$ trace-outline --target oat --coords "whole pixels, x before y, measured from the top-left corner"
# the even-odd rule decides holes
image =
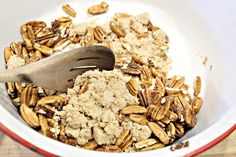
[[[105,2],[101,2],[100,4],[92,6],[88,8],[88,13],[93,15],[102,14],[100,13],[105,13],[108,9],[109,5]]]
[[[66,5],[63,5],[63,10],[69,15],[73,17],[76,17],[76,13],[77,14],[75,10],[68,4],[64,4]]]

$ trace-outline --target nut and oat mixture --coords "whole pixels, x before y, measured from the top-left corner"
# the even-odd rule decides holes
[[[37,87],[31,84],[9,82],[6,84],[9,95],[12,100],[13,104],[17,106],[22,117],[27,124],[44,135],[67,144],[91,150],[111,152],[124,152],[145,151],[162,148],[171,144],[175,141],[183,136],[187,131],[195,126],[197,122],[196,116],[202,106],[203,100],[199,95],[201,90],[201,79],[198,75],[193,83],[194,94],[189,93],[189,85],[185,84],[185,76],[176,76],[168,77],[171,60],[167,54],[169,47],[169,39],[166,33],[160,28],[152,24],[147,12],[136,16],[125,13],[116,13],[111,19],[104,24],[98,25],[94,22],[74,24],[70,17],[61,17],[52,22],[50,27],[44,21],[31,21],[22,25],[20,29],[22,41],[18,42],[12,42],[9,47],[4,49],[5,60],[7,64],[7,68],[15,68],[38,61],[60,51],[64,51],[82,46],[101,45],[111,48],[115,54],[116,60],[115,69],[112,71],[88,71],[76,78],[73,88],[68,89],[67,93],[63,93],[40,87]],[[95,15],[104,13],[110,8],[106,1],[88,8],[88,14]],[[63,5],[64,12],[74,18],[77,13],[69,4]]]

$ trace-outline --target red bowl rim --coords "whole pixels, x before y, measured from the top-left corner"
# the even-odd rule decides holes
[[[3,131],[3,132],[14,140],[21,144],[27,148],[33,151],[43,155],[46,156],[55,157],[59,157],[58,155],[51,153],[45,150],[34,145],[22,138],[17,135],[2,124],[0,122],[0,130]],[[236,130],[236,124],[234,124],[234,125],[222,134],[217,137],[210,142],[191,152],[184,155],[184,156],[188,157],[197,155],[206,150],[212,147],[224,139],[228,136],[235,130]]]

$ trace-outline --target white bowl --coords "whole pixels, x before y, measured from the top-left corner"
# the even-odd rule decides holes
[[[185,75],[190,84],[193,80],[194,76],[199,75],[203,78],[203,89],[202,95],[204,99],[204,104],[198,116],[198,122],[196,126],[183,137],[180,141],[189,140],[189,147],[171,152],[169,147],[153,151],[134,153],[108,153],[91,151],[69,146],[46,137],[35,131],[26,125],[20,117],[16,109],[10,102],[5,90],[4,84],[0,85],[3,88],[0,95],[0,127],[4,132],[17,141],[30,148],[42,154],[49,156],[57,155],[62,156],[87,156],[107,157],[112,155],[113,157],[123,156],[156,156],[160,155],[171,156],[189,156],[200,153],[221,140],[233,131],[236,127],[236,99],[235,92],[236,86],[235,82],[236,78],[235,67],[236,69],[235,59],[236,55],[234,46],[236,41],[236,14],[235,10],[236,2],[232,0],[225,1],[203,0],[183,0],[179,1],[167,0],[149,0],[143,1],[131,0],[127,1],[113,0],[106,0],[110,4],[110,8],[107,14],[91,17],[100,21],[104,21],[116,12],[125,12],[133,14],[138,14],[144,12],[149,12],[153,23],[164,29],[170,37],[170,50],[169,54],[173,59],[173,73]],[[57,17],[65,15],[61,8],[63,3],[70,3],[78,12],[76,22],[87,21],[86,7],[99,2],[94,0],[93,1],[79,0],[70,1],[56,0],[52,1],[44,0],[37,1],[27,0],[18,1],[0,1],[0,20],[1,24],[0,35],[0,45],[1,51],[12,41],[20,40],[19,26],[29,20],[41,20],[52,21]],[[1,62],[0,63],[1,68],[5,68],[3,56],[3,52],[0,55]],[[208,61],[205,67],[202,63],[204,57],[208,57]],[[212,65],[212,70],[209,69]]]

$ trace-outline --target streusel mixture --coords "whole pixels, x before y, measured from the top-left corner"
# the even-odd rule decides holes
[[[30,21],[21,26],[20,30],[22,39],[20,42],[12,42],[9,47],[5,48],[4,52],[7,68],[15,68],[38,61],[56,53],[84,46],[101,45],[111,48],[115,55],[116,60],[115,69],[112,71],[88,71],[76,78],[74,83],[74,87],[70,89],[65,93],[35,86],[31,84],[7,82],[7,90],[13,103],[18,109],[24,121],[30,126],[44,135],[67,144],[91,150],[113,152],[122,152],[145,151],[162,148],[171,144],[175,141],[183,136],[187,131],[195,126],[197,122],[196,116],[202,106],[203,100],[199,96],[201,89],[201,78],[197,75],[193,85],[194,93],[189,94],[189,87],[185,82],[185,76],[175,76],[169,77],[168,73],[171,69],[171,60],[168,56],[167,52],[169,48],[169,38],[165,32],[157,26],[153,25],[147,12],[135,16],[124,13],[117,13],[105,23],[99,25],[93,22],[75,24],[70,17],[61,17],[52,22],[50,27],[44,21]],[[109,5],[105,2],[89,7],[87,12],[93,16],[104,13],[109,9]],[[77,13],[69,4],[63,5],[64,12],[72,17],[76,17]]]

